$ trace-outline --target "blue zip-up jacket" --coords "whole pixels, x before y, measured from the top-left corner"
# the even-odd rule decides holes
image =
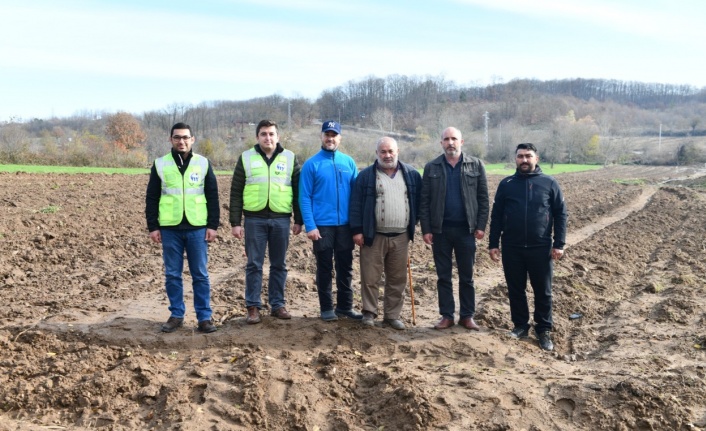
[[[299,187],[299,205],[305,227],[307,233],[321,226],[339,226],[349,224],[349,202],[351,191],[358,173],[356,164],[351,157],[338,151],[321,150],[305,162],[301,169]]]
[[[567,220],[568,214],[562,192],[557,181],[553,177],[543,174],[538,165],[534,172],[526,174],[517,172],[512,176],[504,178],[499,184],[494,200],[491,216],[489,240],[489,249],[499,248],[501,237],[503,246],[520,247],[536,247],[549,246],[556,249],[562,249],[565,245]]]

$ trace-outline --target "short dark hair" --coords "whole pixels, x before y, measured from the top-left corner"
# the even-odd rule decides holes
[[[279,131],[276,122],[273,121],[268,119],[267,119],[260,121],[256,128],[256,137],[259,136],[259,132],[261,128],[274,126],[277,132]]]
[[[531,151],[538,153],[538,151],[534,144],[530,143],[521,143],[517,145],[515,152],[517,153],[517,151],[521,149]]]
[[[190,126],[189,125],[182,122],[180,122],[173,125],[170,131],[170,139],[173,134],[174,130],[179,129],[188,129],[190,133],[191,136],[195,136],[194,135]]]

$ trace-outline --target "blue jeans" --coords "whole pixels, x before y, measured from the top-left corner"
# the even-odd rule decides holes
[[[507,282],[512,321],[515,327],[529,329],[529,308],[526,292],[528,275],[534,294],[534,311],[533,315],[536,333],[551,331],[553,325],[552,312],[552,288],[553,262],[551,258],[551,247],[524,248],[520,247],[502,247],[502,260],[505,277]]]
[[[262,307],[261,296],[263,273],[263,266],[266,248],[269,250],[270,267],[268,289],[268,297],[271,311],[285,306],[285,284],[288,273],[285,260],[289,242],[290,218],[270,218],[246,217],[244,222],[245,236],[245,248],[247,256],[245,292],[246,306]]]
[[[350,229],[348,225],[340,226],[318,226],[319,231],[322,238],[313,242],[313,248],[317,264],[316,281],[321,313],[334,310],[332,291],[333,270],[335,265],[337,296],[336,310],[347,311],[352,309],[353,303],[353,291],[351,286],[352,276],[353,251],[354,245]]]
[[[437,275],[437,286],[439,309],[440,314],[451,319],[454,318],[455,305],[452,282],[453,254],[455,254],[459,276],[459,286],[460,318],[473,317],[475,313],[475,291],[473,277],[473,271],[476,249],[475,238],[468,228],[452,228],[444,227],[442,233],[434,233],[432,249]]]
[[[184,251],[186,251],[189,269],[192,278],[193,296],[194,307],[198,321],[210,320],[212,313],[210,305],[210,283],[207,269],[208,253],[208,245],[206,241],[206,228],[190,230],[161,229],[162,243],[166,282],[165,287],[170,304],[169,308],[172,317],[184,318],[185,312],[185,306],[183,298],[183,282],[182,277],[184,262]]]

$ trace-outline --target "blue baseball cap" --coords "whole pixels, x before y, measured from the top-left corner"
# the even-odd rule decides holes
[[[328,131],[333,131],[337,133],[337,134],[341,134],[341,125],[337,122],[332,120],[328,120],[323,122],[322,127],[322,133],[324,133]]]

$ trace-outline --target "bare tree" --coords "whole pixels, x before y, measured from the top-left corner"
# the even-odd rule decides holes
[[[20,162],[23,156],[27,151],[29,147],[29,136],[20,123],[10,123],[0,128],[0,143],[2,150],[2,157],[11,163],[16,163]]]

